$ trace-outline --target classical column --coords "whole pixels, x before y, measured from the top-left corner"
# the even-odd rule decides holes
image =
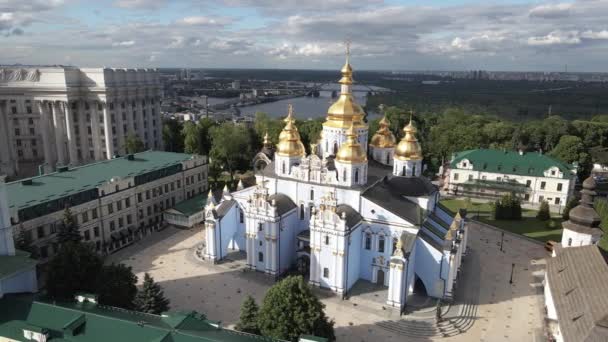
[[[91,110],[91,118],[92,140],[93,144],[94,156],[95,160],[101,160],[102,158],[101,143],[99,119],[98,102],[96,101],[92,101],[90,106]]]
[[[122,114],[122,110],[120,106],[120,102],[114,100],[114,113],[116,118],[117,140],[118,145],[117,150],[117,154],[125,154],[124,148],[125,144],[125,139],[128,133],[123,129],[125,124],[123,120]]]
[[[2,170],[0,170],[0,174],[6,169],[11,167],[12,162],[10,149],[14,148],[9,138],[9,123],[6,104],[6,101],[0,103],[0,135],[1,133],[0,142],[0,160],[2,164]]]
[[[81,100],[77,101],[78,112],[77,114],[79,119],[78,121],[79,127],[80,145],[81,155],[82,159],[81,162],[86,163],[90,157],[89,153],[88,134],[85,105],[85,101]]]
[[[55,144],[58,158],[57,162],[62,165],[66,165],[65,146],[64,132],[63,125],[63,121],[61,115],[60,101],[53,101],[52,104],[53,124],[55,132]]]
[[[105,102],[102,102],[102,106],[104,122],[105,139],[106,155],[106,159],[112,159],[114,155],[114,150],[113,139],[112,128],[111,117]]]
[[[35,101],[38,107],[38,111],[40,115],[39,127],[42,134],[42,139],[44,154],[44,158],[47,169],[46,171],[50,171],[53,169],[54,165],[52,147],[54,143],[51,139],[50,130],[50,123],[49,116],[50,116],[48,103],[45,101]]]
[[[68,102],[63,103],[65,112],[66,126],[67,140],[69,156],[69,160],[72,165],[78,165],[78,158],[76,148],[76,140],[74,129],[74,125],[73,114],[71,106],[72,105]]]

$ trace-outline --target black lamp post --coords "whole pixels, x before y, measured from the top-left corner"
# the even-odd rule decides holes
[[[512,284],[513,284],[513,276],[515,264],[513,263],[512,262],[512,267],[510,279],[509,283]]]
[[[505,232],[501,232],[501,236],[500,251],[503,252],[504,252],[503,249],[504,233]]]

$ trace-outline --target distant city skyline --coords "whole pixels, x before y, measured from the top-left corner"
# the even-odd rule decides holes
[[[110,0],[106,1],[52,0],[5,0],[0,3],[0,32],[4,45],[0,58],[0,64],[64,64],[88,67],[263,68],[332,69],[344,61],[344,39],[352,40],[353,65],[359,70],[430,70],[563,71],[567,65],[570,72],[605,72],[608,56],[608,0],[552,1],[490,1],[481,5],[462,0],[416,2],[392,0],[355,1],[341,0],[277,1],[265,0],[211,0],[201,3],[191,0]]]

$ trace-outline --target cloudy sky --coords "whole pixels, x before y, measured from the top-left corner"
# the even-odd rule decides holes
[[[422,70],[427,69],[456,70],[476,69],[499,70],[563,70],[566,64],[571,71],[608,71],[608,0],[584,0],[560,2],[509,0],[498,1],[430,0],[420,1],[388,0],[350,1],[346,0],[0,0],[0,64],[67,64],[83,66],[140,67],[229,67],[334,69],[340,66],[344,53],[344,40],[352,40],[352,60],[356,69]]]

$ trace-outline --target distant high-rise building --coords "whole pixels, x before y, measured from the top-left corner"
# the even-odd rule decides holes
[[[232,82],[232,88],[236,90],[239,90],[240,88],[240,81],[238,80],[236,80]]]
[[[53,171],[57,165],[78,165],[95,160],[110,159],[117,154],[125,154],[125,143],[127,135],[134,134],[142,140],[146,149],[160,149],[162,145],[160,106],[162,89],[156,69],[123,69],[60,67],[29,67],[25,68],[0,68],[0,174],[14,175],[19,173],[19,165],[42,165],[45,172]]]

